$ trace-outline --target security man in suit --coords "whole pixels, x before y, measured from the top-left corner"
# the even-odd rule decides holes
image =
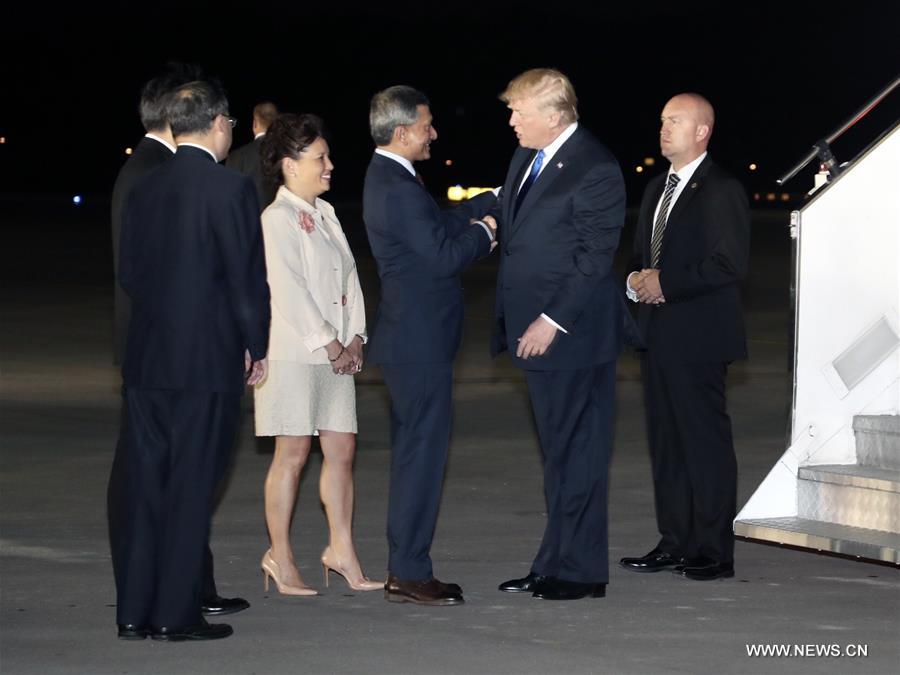
[[[527,71],[512,80],[501,96],[511,110],[510,122],[519,141],[502,190],[499,216],[500,266],[497,283],[492,354],[508,350],[515,365],[525,373],[543,456],[547,518],[543,538],[527,576],[501,583],[499,589],[506,592],[526,592],[546,601],[604,597],[608,579],[607,508],[608,467],[613,436],[615,369],[622,342],[623,302],[611,272],[625,214],[625,185],[616,158],[578,121],[577,100],[569,79],[557,70],[540,68]]]
[[[232,629],[226,624],[210,625],[202,618],[200,597],[213,496],[233,444],[239,418],[240,398],[247,383],[254,384],[265,376],[270,309],[257,200],[251,180],[218,164],[231,146],[233,122],[224,93],[216,83],[197,81],[180,86],[166,98],[165,109],[177,147],[175,156],[136,184],[127,199],[122,225],[119,280],[133,304],[123,371],[123,421],[117,453],[121,466],[111,477],[110,492],[116,495],[122,525],[117,558],[117,622],[121,639],[203,640],[227,637]]]
[[[746,275],[749,253],[750,220],[747,196],[740,182],[714,163],[706,152],[714,124],[714,109],[704,97],[689,92],[671,98],[661,112],[660,149],[672,166],[648,184],[641,204],[634,243],[634,259],[627,283],[628,295],[639,304],[638,322],[646,348],[642,368],[658,527],[661,537],[656,547],[644,556],[622,558],[621,567],[636,572],[656,572],[667,568],[691,580],[710,580],[734,576],[732,523],[736,512],[737,467],[726,401],[725,378],[729,362],[747,356],[739,284]]]
[[[363,201],[363,217],[381,281],[381,297],[368,345],[368,361],[380,364],[391,398],[392,453],[388,521],[389,571],[385,597],[390,601],[437,605],[462,604],[462,589],[456,584],[446,584],[434,578],[429,554],[435,528],[448,449],[452,414],[452,364],[460,345],[463,317],[463,295],[459,275],[469,264],[490,253],[494,228],[483,222],[470,223],[471,219],[487,212],[495,202],[493,193],[484,193],[449,211],[441,211],[423,186],[413,164],[430,158],[430,144],[437,138],[427,97],[409,86],[393,86],[373,96],[370,111],[370,129],[377,148],[366,173]]]

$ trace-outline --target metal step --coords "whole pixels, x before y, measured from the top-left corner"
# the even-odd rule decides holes
[[[819,465],[798,468],[798,517],[854,527],[900,533],[900,472],[884,469],[855,465]]]
[[[900,534],[848,526],[796,517],[783,517],[781,518],[735,520],[734,532],[738,536],[847,555],[900,565]]]
[[[900,471],[885,469],[876,467],[855,464],[851,465],[816,465],[799,467],[798,477],[802,480],[806,480],[852,486],[888,492],[900,493]]]
[[[853,426],[856,442],[857,464],[871,466],[900,471],[900,415],[858,415],[853,417]]]

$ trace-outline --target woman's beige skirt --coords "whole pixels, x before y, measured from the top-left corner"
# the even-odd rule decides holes
[[[357,423],[354,378],[349,375],[335,375],[329,365],[312,365],[286,361],[270,361],[266,379],[254,387],[255,417],[255,436],[298,436],[315,435],[320,430],[357,433]]]

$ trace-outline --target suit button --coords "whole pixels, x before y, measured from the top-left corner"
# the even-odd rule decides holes
[[[510,256],[511,255],[511,251],[508,249],[506,249],[505,254],[506,256]]]

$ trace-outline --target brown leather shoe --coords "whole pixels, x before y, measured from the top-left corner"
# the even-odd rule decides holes
[[[424,581],[412,581],[400,580],[391,575],[385,585],[385,599],[391,602],[408,602],[425,605],[438,606],[463,604],[464,600],[459,586],[455,584],[445,584],[434,578]]]

